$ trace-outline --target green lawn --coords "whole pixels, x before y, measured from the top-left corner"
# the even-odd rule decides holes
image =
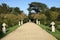
[[[1,38],[7,35],[19,27],[20,26],[16,25],[15,26],[7,28],[7,30],[6,34],[1,33],[0,35],[0,39]]]
[[[12,27],[11,27],[7,29],[7,33],[5,34],[7,34],[13,31],[18,27],[20,26],[17,25]]]
[[[39,26],[41,27],[54,36],[59,40],[60,40],[60,31],[56,29],[56,32],[51,32],[51,27],[46,26],[42,24]],[[60,28],[60,24],[58,27]]]

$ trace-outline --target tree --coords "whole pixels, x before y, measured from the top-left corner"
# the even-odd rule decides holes
[[[50,9],[51,11],[55,11],[60,13],[60,8],[55,7],[51,7]]]
[[[2,11],[2,6],[0,4],[0,15]]]
[[[50,13],[50,17],[52,21],[56,21],[57,17],[58,19],[59,13],[57,12],[51,11]]]
[[[0,12],[6,14],[8,10],[9,6],[6,4],[4,3],[0,6],[3,6],[1,8],[2,12]]]
[[[15,14],[20,14],[24,11],[22,11],[17,7],[16,7],[12,9],[12,12]]]
[[[5,14],[3,18],[4,18],[3,21],[4,22],[10,27],[16,25],[17,24],[19,20],[18,21],[18,16],[13,14]]]
[[[28,17],[22,12],[24,11],[22,11],[17,7],[9,7],[7,4],[3,3],[4,4],[0,5],[0,21],[1,25],[3,22],[7,23],[8,26],[15,26],[13,25],[18,24],[18,21],[23,20]]]
[[[39,19],[39,14],[35,14],[34,17],[34,19]]]
[[[28,15],[28,18],[32,20],[33,18],[34,20],[34,15],[36,14],[32,13]]]
[[[22,11],[17,7],[10,7],[6,4],[4,3],[3,2],[1,6],[0,4],[0,15],[1,13],[6,14],[11,13],[16,14],[20,14],[24,11]]]
[[[18,14],[18,18],[19,20],[23,20],[28,17],[23,13],[20,14]]]
[[[40,19],[41,23],[46,24],[46,20],[47,18],[45,14],[40,14],[39,17],[39,21]]]
[[[28,12],[29,10],[30,14],[33,9],[36,13],[44,11],[48,9],[47,5],[46,5],[42,3],[37,2],[33,2],[30,4],[29,5]]]

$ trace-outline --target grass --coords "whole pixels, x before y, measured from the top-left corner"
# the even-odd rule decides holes
[[[4,34],[1,32],[0,38],[2,38],[10,33],[19,27],[20,26],[16,25],[15,26],[7,28],[7,30],[6,34]]]
[[[42,24],[39,26],[41,27],[46,30],[46,31],[54,36],[59,40],[60,40],[60,30],[57,30],[56,28],[56,32],[52,32],[51,29],[51,27],[46,26]],[[57,26],[60,27],[60,25]]]
[[[8,34],[13,31],[20,26],[17,25],[9,28],[8,27],[6,34]]]

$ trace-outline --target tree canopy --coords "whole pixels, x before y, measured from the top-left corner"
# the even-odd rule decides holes
[[[40,12],[45,11],[48,9],[47,5],[39,2],[31,2],[29,5],[29,6],[28,10],[30,14],[33,9],[36,13]]]
[[[1,13],[5,14],[9,13],[20,14],[22,11],[17,7],[13,8],[15,7],[10,7],[6,4],[4,3],[3,2],[1,6],[0,4],[0,15]]]
[[[48,24],[49,23],[52,21],[60,21],[59,17],[60,19],[60,8],[56,7],[54,7],[48,8],[46,4],[38,2],[31,2],[29,5],[28,9],[29,13],[28,17],[30,18],[28,19],[34,19],[32,20],[37,19],[38,19],[42,22],[45,22],[46,24],[46,20]]]
[[[0,27],[1,27],[1,25],[4,21],[8,26],[12,26],[17,25],[20,20],[23,20],[27,18],[27,17],[22,10],[19,9],[19,7],[11,7],[4,3],[3,2],[0,6]],[[0,29],[1,29],[1,28],[0,28]]]

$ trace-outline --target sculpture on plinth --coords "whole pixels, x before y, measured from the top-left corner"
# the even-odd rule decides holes
[[[55,23],[56,22],[51,22],[52,27],[51,25],[52,28],[52,32],[55,32],[55,25],[54,27]]]
[[[6,23],[3,23],[2,26],[3,26],[2,29],[3,33],[6,33]]]

